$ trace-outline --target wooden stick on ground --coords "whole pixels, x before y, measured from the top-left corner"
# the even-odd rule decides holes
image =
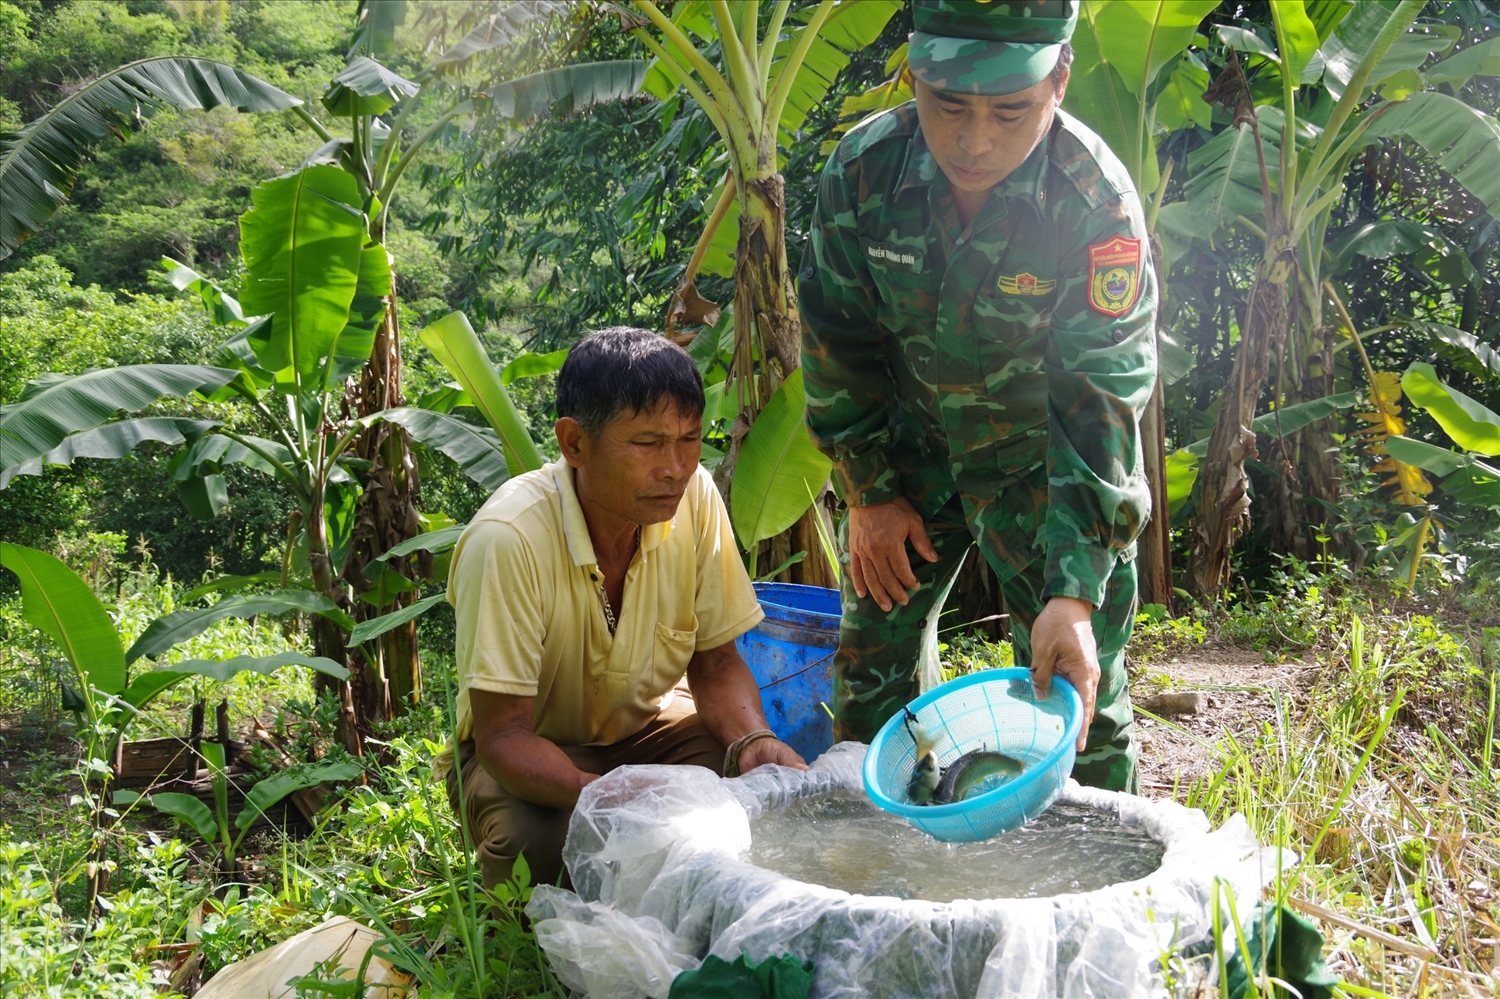
[[[1393,935],[1366,925],[1321,906],[1293,897],[1286,897],[1285,902],[1293,908],[1378,943],[1384,947],[1427,962],[1436,960],[1437,954],[1424,945],[1407,941]]]

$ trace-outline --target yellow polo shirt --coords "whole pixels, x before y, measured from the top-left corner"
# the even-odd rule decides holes
[[[764,617],[735,545],[727,512],[709,474],[699,467],[671,521],[644,527],[639,548],[628,569],[614,635],[607,628],[596,558],[569,464],[562,461],[509,480],[488,500],[461,535],[451,563],[448,594],[456,612],[457,740],[472,738],[470,688],[535,698],[534,732],[560,745],[610,745],[633,735],[669,703],[694,651],[719,647],[754,627]]]

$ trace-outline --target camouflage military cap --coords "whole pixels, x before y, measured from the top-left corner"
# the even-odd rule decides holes
[[[1063,43],[1070,40],[1078,17],[1078,3],[1074,0],[913,0],[914,30],[909,42],[908,61],[913,77],[938,90],[987,96],[1007,95],[1028,89],[1044,79],[1056,65]]]

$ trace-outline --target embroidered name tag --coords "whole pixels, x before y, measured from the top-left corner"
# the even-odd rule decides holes
[[[923,270],[924,256],[922,250],[888,243],[880,243],[861,238],[861,247],[867,261],[880,267],[917,273]]]
[[[1028,272],[1013,276],[1001,274],[997,278],[997,290],[1003,294],[1021,296],[1038,296],[1050,294],[1056,290],[1056,279],[1040,279]]]

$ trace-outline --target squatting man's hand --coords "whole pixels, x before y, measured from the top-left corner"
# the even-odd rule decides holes
[[[1096,644],[1091,625],[1092,606],[1087,601],[1066,597],[1052,597],[1036,619],[1031,633],[1032,653],[1031,673],[1035,696],[1039,701],[1050,695],[1053,674],[1061,675],[1074,685],[1083,703],[1083,723],[1077,742],[1078,751],[1083,751],[1094,712],[1101,675]]]
[[[741,751],[739,761],[739,772],[744,774],[763,764],[776,764],[807,771],[807,765],[801,756],[789,746],[778,739],[770,738],[762,738],[751,743]]]
[[[889,612],[895,602],[905,607],[909,601],[909,592],[919,586],[904,547],[909,539],[915,551],[929,562],[937,562],[939,557],[926,534],[921,517],[904,497],[883,503],[851,507],[848,512],[848,541],[851,581],[860,598],[871,596],[883,611]]]

